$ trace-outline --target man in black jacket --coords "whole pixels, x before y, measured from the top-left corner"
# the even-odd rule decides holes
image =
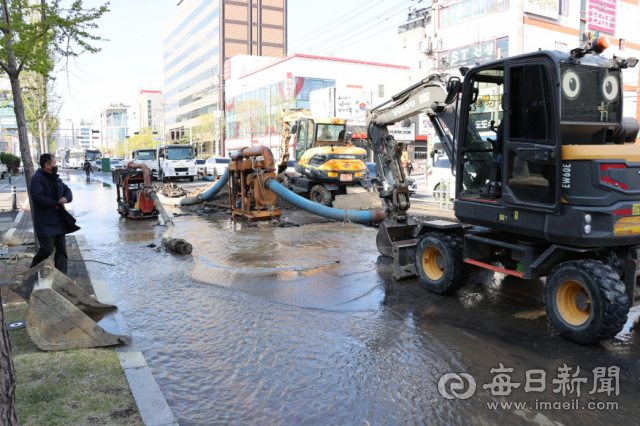
[[[54,260],[56,268],[66,275],[67,271],[67,256],[65,238],[67,227],[60,211],[65,208],[63,205],[72,201],[72,193],[68,186],[64,184],[57,174],[58,168],[55,156],[48,154],[43,154],[40,158],[41,169],[37,170],[32,179],[30,187],[31,196],[33,201],[34,225],[36,235],[41,247],[33,259],[31,268],[50,256],[55,248],[56,252]]]

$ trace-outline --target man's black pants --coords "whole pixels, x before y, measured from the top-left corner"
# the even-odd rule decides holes
[[[55,267],[60,271],[66,275],[67,271],[67,263],[68,259],[65,241],[65,234],[60,234],[55,236],[37,237],[41,247],[33,259],[30,268],[33,267],[49,257],[53,252],[55,246],[56,252],[54,258]]]

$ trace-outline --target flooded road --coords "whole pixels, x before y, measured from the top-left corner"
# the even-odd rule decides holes
[[[376,229],[351,224],[329,223],[287,228],[250,228],[233,224],[227,215],[176,217],[174,237],[184,238],[193,245],[193,255],[177,255],[156,251],[146,245],[158,244],[165,229],[154,220],[135,221],[120,218],[116,210],[114,186],[98,181],[86,182],[71,175],[69,185],[74,192],[73,211],[97,259],[119,266],[101,266],[130,329],[181,425],[387,425],[458,424],[589,425],[637,423],[640,388],[640,329],[633,324],[640,314],[635,307],[624,330],[615,340],[582,348],[563,339],[549,327],[542,301],[542,280],[524,281],[484,271],[474,273],[468,285],[453,296],[439,296],[423,291],[417,280],[393,281],[390,260],[379,256],[375,244]],[[438,381],[448,372],[452,380],[438,389]],[[500,363],[511,371],[499,373]],[[557,371],[566,365],[570,374]],[[468,389],[472,380],[477,390]]]

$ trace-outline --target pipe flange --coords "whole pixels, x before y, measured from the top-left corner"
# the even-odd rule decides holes
[[[53,271],[53,267],[50,265],[46,265],[42,267],[41,272],[42,276],[45,277],[49,276]]]

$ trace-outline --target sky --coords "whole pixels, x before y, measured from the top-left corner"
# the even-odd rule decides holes
[[[102,51],[95,54],[86,53],[64,65],[66,69],[57,73],[56,88],[62,99],[61,119],[93,119],[95,110],[113,103],[128,103],[133,101],[141,88],[163,90],[163,27],[177,9],[177,0],[111,0],[108,11],[97,23],[99,27],[91,32],[107,40],[93,43]],[[395,54],[398,45],[397,26],[405,21],[409,7],[423,7],[418,0],[288,0],[288,53],[303,53],[400,64]],[[96,0],[84,0],[84,7],[88,9],[106,3]]]

